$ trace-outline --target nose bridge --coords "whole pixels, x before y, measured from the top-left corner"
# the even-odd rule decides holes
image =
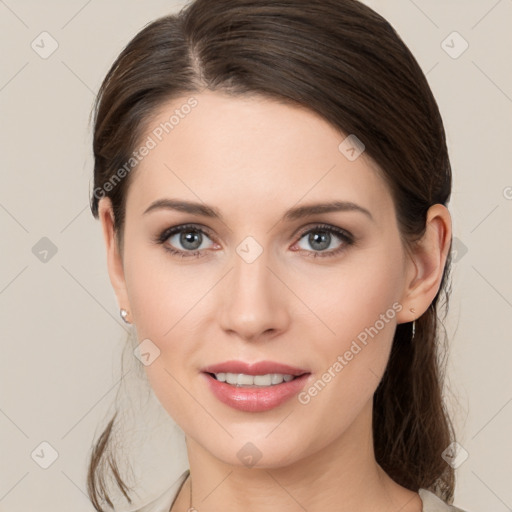
[[[286,298],[279,282],[268,267],[272,267],[271,251],[265,249],[250,236],[237,246],[236,252],[233,256],[233,269],[227,277],[228,281],[224,286],[221,322],[223,329],[236,332],[243,338],[255,338],[267,331],[279,331],[284,328],[288,319],[286,307]]]

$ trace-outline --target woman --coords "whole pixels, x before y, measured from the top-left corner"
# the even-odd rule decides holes
[[[355,0],[216,0],[195,0],[179,14],[154,21],[136,35],[115,62],[104,81],[97,99],[94,134],[95,170],[91,209],[103,228],[109,274],[124,320],[136,330],[135,352],[161,405],[185,433],[189,468],[176,483],[139,510],[150,511],[283,510],[453,512],[454,468],[449,455],[455,445],[452,425],[442,400],[442,370],[439,366],[438,303],[448,284],[452,224],[447,206],[451,191],[451,172],[443,125],[436,103],[420,67],[392,27],[372,10]],[[112,504],[104,479],[109,470],[129,503],[131,494],[116,466],[111,437],[115,415],[92,452],[87,487],[96,510]]]

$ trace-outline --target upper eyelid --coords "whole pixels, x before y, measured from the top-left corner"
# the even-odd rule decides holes
[[[337,233],[337,231],[344,233],[348,236],[352,236],[350,232],[346,229],[323,222],[318,222],[310,224],[306,227],[299,229],[297,234],[301,234],[302,235],[312,230],[319,229],[317,230],[323,229]]]

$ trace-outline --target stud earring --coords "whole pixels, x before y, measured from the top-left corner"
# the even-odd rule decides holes
[[[132,323],[127,320],[128,313],[127,310],[123,309],[120,309],[120,315],[124,322],[128,324]]]

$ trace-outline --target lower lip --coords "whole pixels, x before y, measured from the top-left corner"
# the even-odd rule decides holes
[[[290,381],[276,385],[258,388],[242,387],[237,387],[217,380],[208,373],[203,373],[212,392],[223,403],[237,410],[248,412],[261,412],[270,410],[282,404],[301,391],[311,374],[305,374]]]

